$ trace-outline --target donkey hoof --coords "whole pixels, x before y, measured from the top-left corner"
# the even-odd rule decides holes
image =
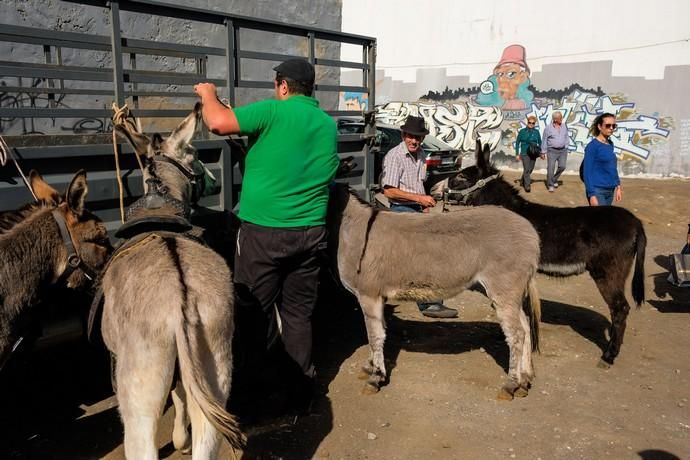
[[[521,387],[517,388],[513,394],[514,397],[522,398],[527,396],[528,394],[528,388],[524,386],[519,386]]]
[[[363,395],[372,395],[377,394],[380,390],[379,386],[373,383],[369,382],[367,382],[363,387],[361,393]]]
[[[368,380],[373,372],[371,369],[366,366],[363,366],[360,370],[357,376],[358,380]]]
[[[520,387],[520,386],[516,381],[512,380],[503,385],[498,395],[498,400],[512,400],[515,394]]]
[[[610,369],[611,365],[611,363],[609,363],[602,359],[601,358],[597,364],[597,367],[603,369]]]

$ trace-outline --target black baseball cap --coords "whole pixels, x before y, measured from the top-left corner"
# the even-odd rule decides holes
[[[313,85],[315,78],[315,74],[314,67],[306,60],[297,58],[287,60],[272,69],[284,76],[284,77],[289,78],[298,82],[305,83],[309,85]]]

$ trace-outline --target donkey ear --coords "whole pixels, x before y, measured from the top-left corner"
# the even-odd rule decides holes
[[[481,141],[477,139],[476,158],[476,164],[482,176],[488,175],[489,170],[490,166],[490,148],[488,144],[485,144],[482,149]]]
[[[114,130],[121,135],[125,137],[134,149],[136,154],[140,156],[150,156],[151,152],[150,147],[151,142],[149,138],[141,132],[141,128],[137,120],[136,124],[130,112],[126,105],[119,109],[115,103],[113,105],[113,114],[112,119]]]
[[[475,152],[475,156],[476,164],[479,166],[483,160],[481,139],[477,138],[476,143]]]
[[[39,201],[43,201],[56,206],[60,201],[60,196],[57,190],[56,190],[46,182],[38,172],[32,169],[29,174],[29,181],[32,189],[36,197]]]
[[[82,215],[84,211],[84,205],[86,196],[88,192],[88,187],[85,170],[79,170],[76,174],[69,185],[66,194],[67,207],[75,214],[78,216]]]
[[[490,166],[490,157],[491,153],[489,143],[485,144],[483,150],[484,164],[488,166]]]
[[[120,135],[125,137],[134,149],[136,154],[142,156],[150,156],[151,151],[150,147],[151,145],[151,141],[147,136],[136,131],[132,127],[133,125],[129,123],[124,123],[113,126]]]
[[[167,147],[166,152],[179,152],[183,150],[182,148],[190,143],[196,133],[199,122],[201,119],[201,104],[197,103],[192,113],[189,114],[177,127],[166,140]]]

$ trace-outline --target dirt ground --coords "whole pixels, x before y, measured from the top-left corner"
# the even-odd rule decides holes
[[[627,179],[623,181],[624,199],[621,205],[633,211],[644,223],[648,239],[645,266],[646,304],[631,311],[622,351],[614,366],[606,371],[597,367],[609,325],[609,312],[588,274],[562,280],[539,276],[538,282],[543,304],[541,355],[534,355],[537,378],[528,397],[508,402],[496,400],[507,366],[507,348],[487,299],[477,292],[466,292],[446,302],[460,311],[459,319],[435,320],[421,316],[413,303],[387,306],[388,336],[386,355],[391,382],[374,396],[361,396],[362,382],[355,378],[368,353],[361,312],[352,298],[333,287],[326,287],[317,313],[315,347],[320,393],[312,415],[295,419],[280,415],[281,380],[268,369],[266,386],[234,391],[232,399],[248,433],[249,445],[241,458],[282,459],[638,459],[690,459],[690,288],[678,289],[667,283],[667,255],[681,250],[690,216],[690,180]],[[124,459],[116,399],[109,388],[107,365],[100,350],[75,344],[36,354],[21,370],[22,380],[4,384],[0,400],[0,458]],[[560,206],[585,205],[584,190],[577,176],[563,176],[564,185],[551,195],[539,181],[533,185],[529,200]],[[171,449],[172,408],[167,409],[158,436],[162,458],[188,458]],[[512,180],[518,175],[510,172],[505,175]],[[232,458],[227,448],[223,458]]]

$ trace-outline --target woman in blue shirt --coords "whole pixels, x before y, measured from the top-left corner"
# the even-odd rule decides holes
[[[598,116],[590,129],[590,133],[593,137],[585,149],[583,169],[583,177],[588,201],[591,206],[611,205],[613,201],[620,202],[622,198],[622,192],[617,167],[617,159],[614,153],[614,147],[610,138],[617,127],[615,115],[607,112]]]
[[[536,144],[537,148],[535,152],[541,152],[541,137],[536,127],[537,117],[530,114],[527,118],[527,126],[519,131],[516,140],[516,149],[518,159],[522,161],[523,165],[522,186],[526,192],[531,192],[531,179],[530,177],[535,165],[536,159],[529,156],[529,144]],[[540,155],[542,159],[544,156]]]

